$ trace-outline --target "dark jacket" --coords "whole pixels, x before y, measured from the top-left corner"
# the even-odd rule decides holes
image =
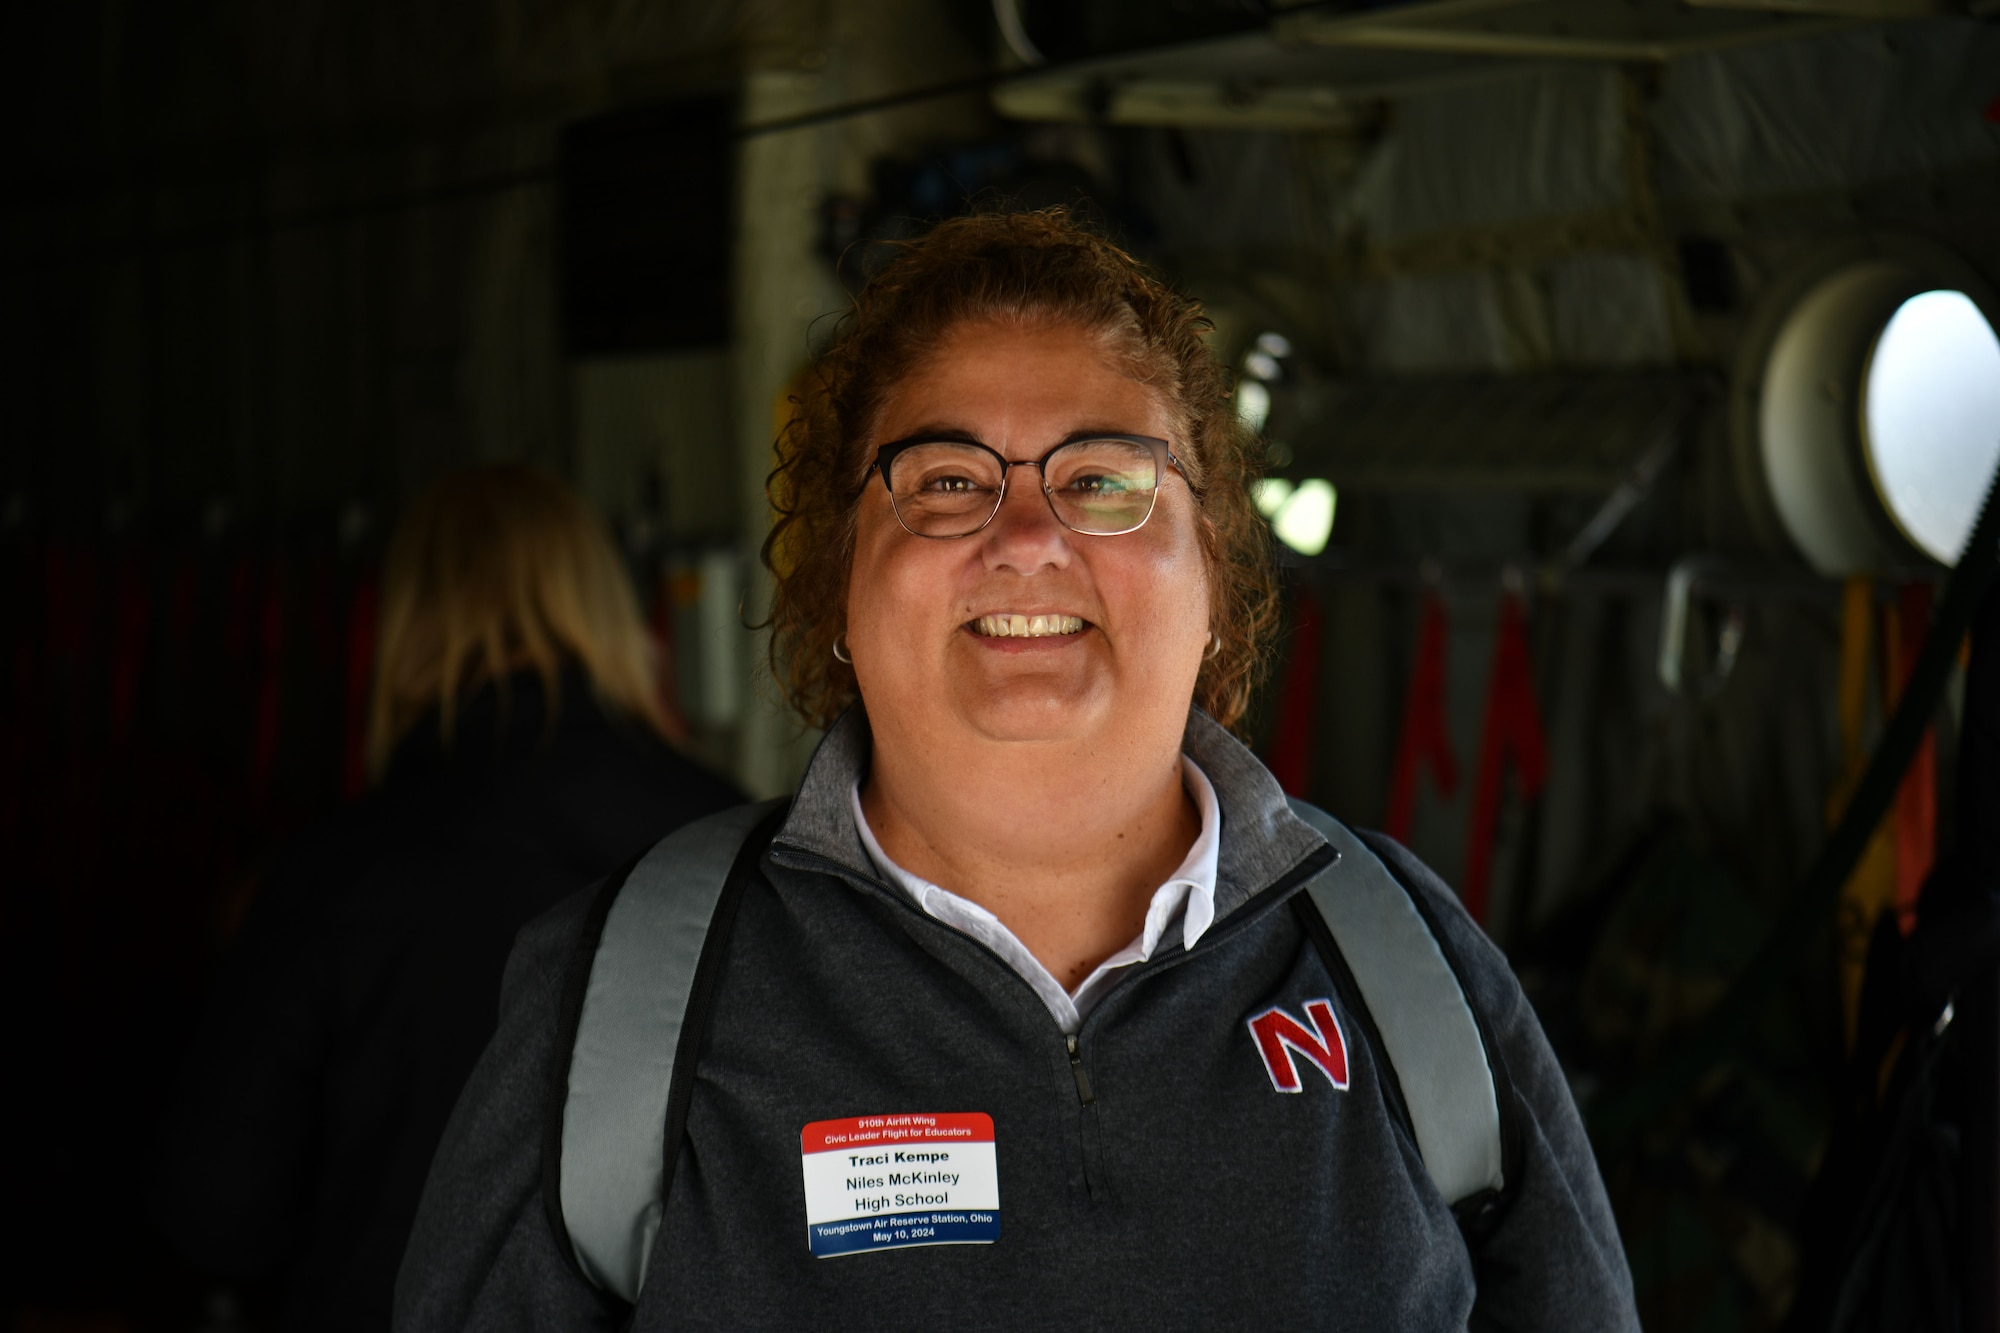
[[[495,998],[510,945],[523,924],[681,824],[741,801],[741,794],[633,723],[608,718],[575,672],[568,674],[552,735],[538,677],[512,680],[505,715],[492,688],[467,702],[449,754],[440,745],[435,716],[421,721],[397,752],[381,790],[298,839],[267,879],[217,983],[169,1114],[155,1212],[175,1244],[200,1266],[235,1279],[270,1279],[282,1284],[284,1328],[357,1330],[387,1327],[393,1280],[433,1151],[461,1086],[496,1027]]]
[[[1435,878],[1391,842],[1376,844],[1434,916],[1508,1068],[1518,1140],[1507,1205],[1474,1252],[1430,1179],[1385,1081],[1383,1062],[1288,900],[1326,859],[1325,840],[1295,816],[1263,766],[1204,715],[1192,715],[1184,747],[1214,784],[1223,814],[1214,924],[1192,949],[1167,948],[1129,970],[1090,1011],[1079,1034],[1080,1081],[1055,1021],[1024,980],[986,947],[928,916],[877,877],[856,835],[848,794],[870,751],[865,719],[853,712],[828,735],[741,906],[721,972],[673,1184],[632,1328],[1266,1328],[1623,1330],[1636,1328],[1629,1276],[1594,1161],[1559,1068],[1504,960]],[[556,1242],[540,1196],[559,998],[587,903],[580,895],[526,930],[508,968],[501,1030],[468,1085],[437,1157],[398,1285],[396,1327],[404,1332],[615,1329],[622,1315],[582,1280]],[[1000,1234],[996,1243],[910,1247],[821,1259],[808,1252],[800,1131],[812,1122],[866,1115],[988,1113],[996,1133]],[[1276,1092],[1246,1021],[1274,1004],[1298,1015],[1308,1000],[1330,997],[1348,1041],[1347,1087],[1309,1074],[1298,1096]]]

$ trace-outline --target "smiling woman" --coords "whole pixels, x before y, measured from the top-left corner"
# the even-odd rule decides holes
[[[1214,629],[1200,502],[1167,459],[1178,422],[1160,393],[1127,372],[1101,334],[1032,316],[960,325],[881,404],[870,437],[896,441],[877,450],[883,485],[866,487],[855,508],[852,563],[845,598],[849,663],[874,730],[874,761],[861,795],[870,827],[894,863],[991,910],[1068,990],[1137,934],[1151,900],[1195,841],[1200,819],[1181,777],[1180,738]],[[907,440],[957,442],[916,445],[919,452],[959,451],[980,465],[898,482],[896,468],[911,472]],[[1107,455],[1143,481],[1143,497],[1092,506],[1103,491]],[[972,502],[975,511],[937,532],[913,532],[906,515]],[[1079,858],[1074,848],[1123,841],[1127,855]],[[1024,825],[1044,836],[1023,842]]]
[[[1273,623],[1268,533],[1249,498],[1253,442],[1232,410],[1198,310],[1103,240],[1047,213],[956,219],[913,244],[861,294],[805,396],[773,477],[774,664],[797,710],[829,730],[788,807],[732,812],[658,846],[621,878],[523,932],[495,1040],[438,1158],[402,1273],[403,1328],[1082,1327],[1635,1328],[1629,1278],[1596,1169],[1562,1076],[1512,975],[1447,889],[1400,847],[1288,799],[1233,736]]]
[[[1055,330],[1070,355],[1087,341],[1090,366],[1145,392],[1178,454],[1174,464],[1194,501],[1195,529],[1210,584],[1210,631],[1217,636],[1197,681],[1197,704],[1226,727],[1242,720],[1278,622],[1267,527],[1249,500],[1248,486],[1257,469],[1258,440],[1234,412],[1231,382],[1213,357],[1200,307],[1159,282],[1118,249],[1054,211],[963,219],[940,226],[859,294],[781,438],[771,489],[777,519],[764,551],[779,581],[772,612],[772,663],[793,704],[813,725],[826,726],[855,698],[856,676],[831,650],[846,627],[845,587],[854,555],[858,498],[877,476],[875,450],[903,436],[882,429],[890,401],[919,370],[934,366],[973,325],[990,334]],[[1036,459],[1064,435],[1020,446]],[[1109,420],[1092,420],[1088,428],[1116,433]],[[913,427],[942,428],[951,420],[915,421]],[[961,414],[967,405],[941,403],[938,410]]]

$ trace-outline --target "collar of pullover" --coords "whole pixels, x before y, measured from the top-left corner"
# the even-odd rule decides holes
[[[1293,814],[1277,781],[1253,754],[1203,711],[1191,708],[1181,750],[1198,765],[1213,786],[1223,819],[1215,889],[1215,919],[1220,921],[1325,844],[1323,838]],[[873,740],[863,708],[857,702],[837,719],[818,747],[800,783],[787,818],[774,843],[830,861],[863,878],[878,878],[853,820],[851,792],[867,768]]]

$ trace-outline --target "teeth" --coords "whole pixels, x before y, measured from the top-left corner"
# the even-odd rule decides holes
[[[1048,615],[990,614],[978,618],[974,623],[976,632],[982,635],[996,637],[1041,637],[1079,633],[1085,624],[1080,617],[1061,615]]]

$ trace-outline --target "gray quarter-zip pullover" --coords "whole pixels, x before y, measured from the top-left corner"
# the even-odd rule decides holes
[[[1024,978],[984,945],[930,916],[879,877],[856,833],[849,795],[869,756],[867,720],[856,708],[830,730],[739,910],[717,993],[673,1183],[636,1312],[598,1295],[559,1250],[540,1199],[544,1130],[556,1068],[557,1003],[588,902],[578,897],[523,931],[507,973],[498,1033],[465,1091],[436,1160],[397,1286],[398,1330],[665,1329],[1170,1328],[1636,1330],[1629,1276],[1593,1157],[1558,1067],[1507,965],[1438,880],[1391,841],[1369,843],[1426,908],[1496,1046],[1512,1148],[1505,1207],[1471,1249],[1426,1172],[1344,967],[1321,958],[1290,900],[1332,858],[1323,838],[1292,814],[1270,773],[1208,717],[1192,713],[1183,749],[1212,782],[1223,816],[1212,925],[1191,948],[1163,950],[1123,971],[1069,1039]],[[807,1125],[855,1117],[973,1113],[992,1118],[1000,1232],[993,1243],[903,1246],[817,1259],[808,1245],[800,1134]],[[1280,1092],[1248,1021],[1275,1006],[1305,1022],[1312,1001],[1328,1003],[1345,1039],[1345,1087],[1301,1059],[1297,1092]]]

